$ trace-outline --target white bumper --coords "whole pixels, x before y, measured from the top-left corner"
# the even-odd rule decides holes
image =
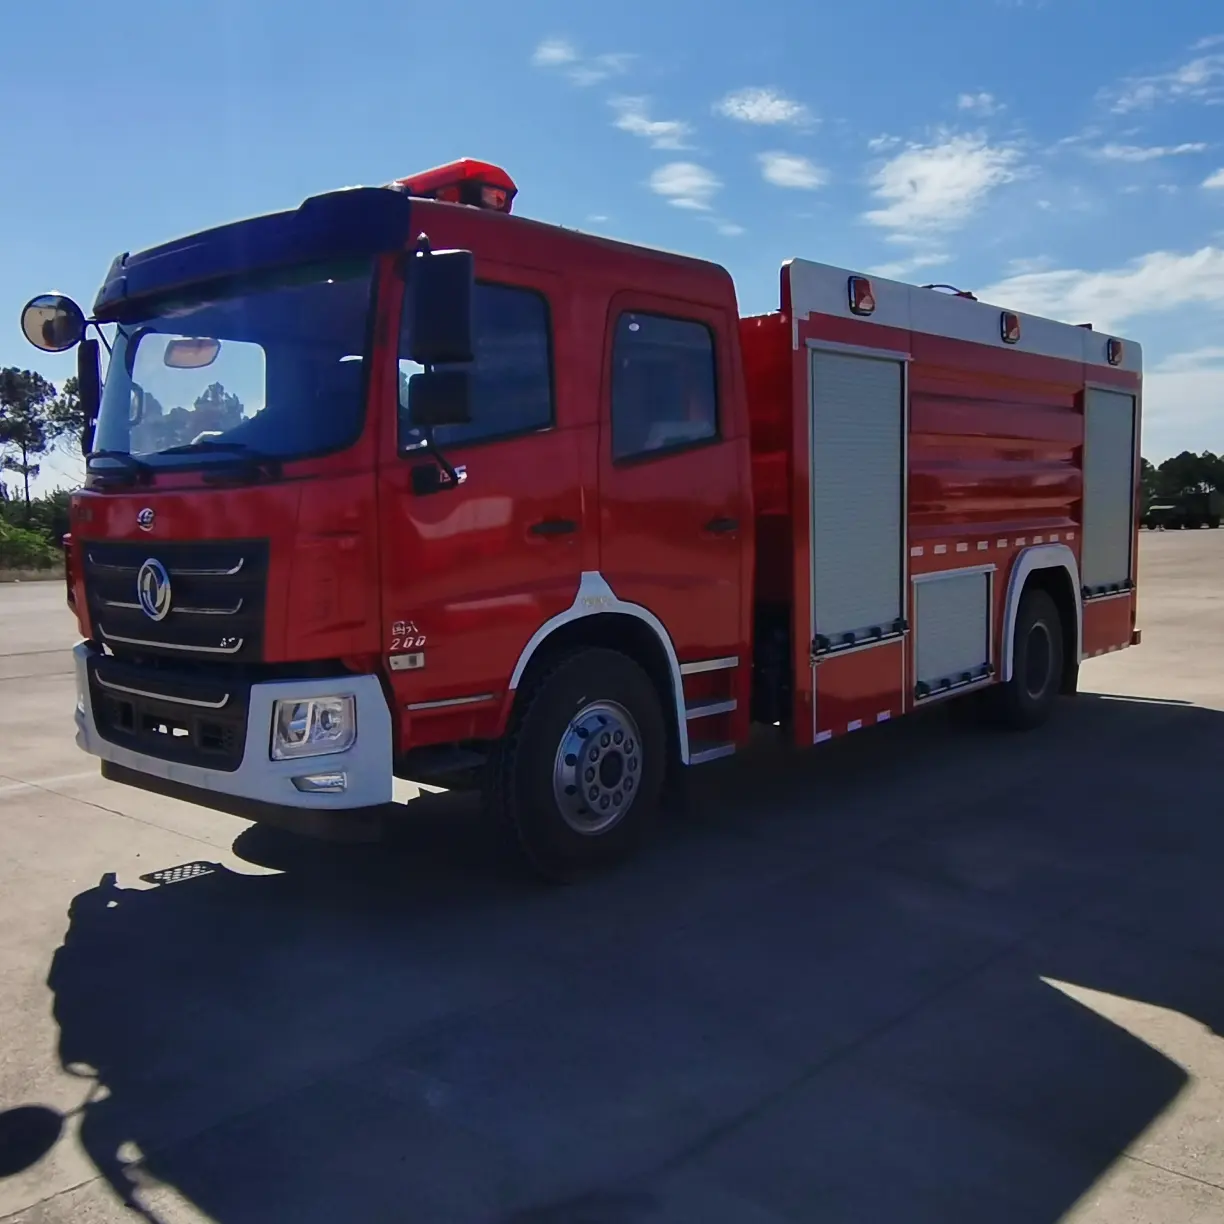
[[[392,798],[392,732],[390,715],[379,680],[372,675],[262,683],[251,688],[244,754],[238,770],[226,771],[175,762],[123,748],[101,737],[91,707],[87,663],[92,651],[83,641],[73,649],[77,689],[76,742],[81,749],[107,762],[166,782],[258,804],[322,811],[364,808],[389,803]],[[275,701],[343,694],[355,695],[357,735],[352,747],[343,752],[277,762],[270,758],[272,715]],[[347,789],[334,793],[316,793],[300,790],[293,778],[344,772]]]

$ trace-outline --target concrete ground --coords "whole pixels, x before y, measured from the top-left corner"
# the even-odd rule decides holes
[[[958,728],[943,714],[903,721],[799,757],[762,749],[701,773],[689,814],[672,822],[648,858],[575,890],[547,891],[524,881],[496,854],[467,801],[445,794],[418,797],[392,846],[331,851],[102,781],[71,741],[70,622],[58,583],[0,587],[0,1110],[0,1219],[11,1222],[214,1221],[223,1224],[474,1221],[505,1224],[779,1224],[783,1221],[1177,1223],[1224,1221],[1224,531],[1143,536],[1143,647],[1085,665],[1082,695],[1042,731],[1017,738]]]

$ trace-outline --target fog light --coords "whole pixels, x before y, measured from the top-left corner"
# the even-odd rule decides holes
[[[342,752],[351,747],[356,738],[355,699],[353,694],[279,701],[275,703],[273,711],[272,760],[284,760]]]
[[[344,792],[347,788],[347,775],[343,772],[331,772],[295,777],[291,780],[299,791],[307,793],[337,793]]]

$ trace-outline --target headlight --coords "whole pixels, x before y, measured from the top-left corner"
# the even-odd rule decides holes
[[[276,701],[273,712],[272,760],[283,760],[342,752],[351,747],[356,738],[355,697],[350,695]]]

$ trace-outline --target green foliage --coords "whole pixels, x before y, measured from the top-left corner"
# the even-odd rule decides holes
[[[0,518],[0,570],[36,570],[49,569],[57,565],[62,558],[61,552],[52,546],[43,533],[15,526]]]
[[[56,394],[53,384],[35,372],[10,367],[0,370],[0,470],[13,472],[22,478],[26,507],[30,505],[30,481],[38,475],[40,469],[36,459],[50,449],[54,439],[48,419],[48,406]]]
[[[1199,455],[1186,451],[1164,461],[1157,467],[1142,459],[1141,482],[1144,512],[1152,505],[1173,502],[1186,495],[1207,493],[1213,490],[1224,492],[1224,458],[1206,450]]]

